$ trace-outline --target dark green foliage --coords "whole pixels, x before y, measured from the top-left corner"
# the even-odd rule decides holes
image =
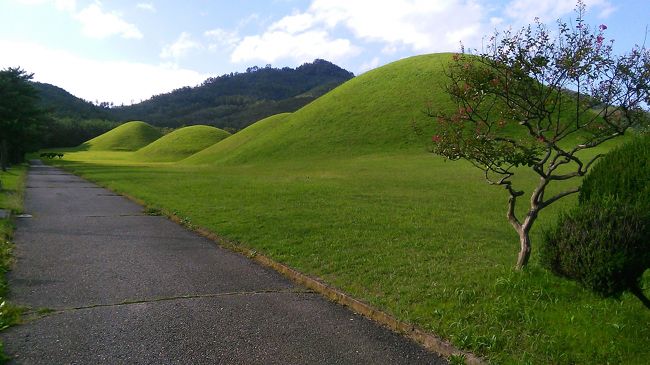
[[[638,205],[631,205],[612,200],[606,203],[591,202],[584,204],[561,216],[557,225],[553,230],[545,232],[541,253],[542,264],[558,275],[577,281],[584,286],[605,297],[618,297],[625,290],[637,291],[642,274],[650,265],[650,217],[649,212]]]
[[[71,120],[110,120],[113,118],[110,113],[110,109],[97,106],[90,102],[74,96],[65,90],[59,87],[45,83],[33,82],[32,85],[38,92],[40,97],[39,106],[52,116],[58,119]]]
[[[165,94],[157,95],[138,104],[110,109],[112,116],[120,120],[144,120],[159,126],[177,127],[184,125],[202,124],[225,128],[241,129],[260,119],[283,112],[293,112],[344,82],[352,78],[353,74],[329,62],[322,60],[316,60],[312,63],[307,63],[295,69],[285,67],[281,69],[252,67],[245,73],[233,73],[214,78],[209,78],[197,87],[184,87]]]
[[[38,149],[39,128],[43,121],[43,112],[38,106],[38,92],[29,81],[34,76],[19,68],[8,68],[0,71],[0,158],[2,169],[6,169],[8,163],[15,163],[23,161],[25,152],[29,152]]]
[[[86,141],[105,133],[118,126],[119,123],[107,120],[99,120],[95,119],[85,120],[80,120],[68,118],[50,118],[46,126],[43,134],[42,147],[45,148],[70,147],[79,145]]]
[[[632,291],[647,307],[650,303],[638,285],[645,270],[650,268],[650,163],[650,135],[636,138],[606,155],[592,170],[583,181],[578,206],[560,218],[557,227],[546,233],[541,258],[544,265],[556,274],[578,281],[586,287],[601,295],[618,297],[624,291]]]
[[[627,202],[640,202],[650,210],[650,133],[640,137],[636,137],[629,142],[611,152],[596,165],[583,181],[579,198],[580,204],[592,201],[601,201],[610,197]]]

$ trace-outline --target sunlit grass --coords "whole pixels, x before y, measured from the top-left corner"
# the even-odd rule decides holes
[[[138,150],[133,156],[133,159],[137,160],[153,162],[169,162],[181,160],[202,150],[230,136],[230,133],[214,127],[202,125],[195,125],[181,128],[173,131]]]
[[[99,161],[73,162],[72,157],[83,159],[83,153],[65,157],[67,167],[91,179],[143,200],[151,207],[176,214],[194,225],[203,227],[323,280],[404,320],[419,325],[452,341],[455,345],[488,357],[498,363],[605,363],[642,363],[649,354],[650,316],[634,297],[625,295],[620,301],[599,298],[570,282],[554,277],[539,267],[535,250],[529,270],[522,273],[513,271],[518,245],[516,234],[505,220],[506,192],[484,183],[479,172],[464,162],[448,162],[428,154],[395,154],[371,155],[346,159],[299,159],[284,162],[230,166],[128,165],[115,161]],[[574,198],[569,198],[543,212],[533,234],[536,244],[542,228],[552,222],[559,209],[576,203]],[[532,187],[534,176],[524,174],[527,184]]]

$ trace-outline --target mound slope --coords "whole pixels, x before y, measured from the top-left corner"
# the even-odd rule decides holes
[[[187,163],[198,164],[229,161],[234,163],[272,159],[289,159],[305,157],[334,156],[348,156],[409,150],[421,151],[433,132],[433,121],[423,112],[429,107],[433,112],[452,109],[453,105],[444,91],[446,79],[444,68],[451,58],[451,54],[431,54],[404,59],[373,70],[354,78],[299,110],[287,116],[272,128],[254,128],[249,131],[251,136],[235,147],[235,139],[224,141],[183,161]],[[267,119],[262,124],[271,124]]]
[[[255,145],[254,140],[261,138],[266,134],[271,132],[275,128],[281,125],[292,113],[282,113],[268,117],[257,122],[240,131],[226,139],[219,142],[183,160],[183,163],[194,163],[217,162],[233,159],[237,159],[240,153],[250,153],[247,144]]]
[[[162,133],[154,127],[142,121],[132,121],[123,124],[115,128],[80,145],[79,149],[83,150],[106,151],[135,151],[149,144],[162,136]]]
[[[181,160],[214,144],[230,136],[230,133],[216,127],[201,125],[195,125],[178,129],[158,139],[137,151],[133,156],[134,159],[150,162],[169,162]]]

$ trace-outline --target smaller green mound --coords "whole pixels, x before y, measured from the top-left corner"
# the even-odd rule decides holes
[[[147,145],[161,137],[162,133],[154,127],[142,121],[132,121],[123,124],[101,135],[83,143],[78,149],[80,150],[99,151],[135,151]]]
[[[257,139],[263,136],[284,122],[291,113],[281,113],[263,119],[251,125],[228,138],[217,143],[183,160],[183,163],[194,164],[208,164],[216,162],[221,162],[227,160],[237,160],[241,150],[239,147]]]
[[[133,159],[150,162],[168,162],[179,161],[204,149],[230,136],[230,133],[215,127],[202,125],[195,125],[178,129],[160,138],[148,145],[140,149],[133,155]]]

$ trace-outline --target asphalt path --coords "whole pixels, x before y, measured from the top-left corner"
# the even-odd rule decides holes
[[[425,350],[415,343],[297,285],[275,272],[257,264],[240,255],[218,247],[212,242],[162,217],[145,215],[141,206],[87,181],[58,169],[33,163],[28,176],[24,211],[32,218],[18,218],[15,240],[16,265],[9,275],[12,302],[30,308],[31,315],[29,321],[0,333],[6,351],[17,364],[443,364],[445,360]]]

